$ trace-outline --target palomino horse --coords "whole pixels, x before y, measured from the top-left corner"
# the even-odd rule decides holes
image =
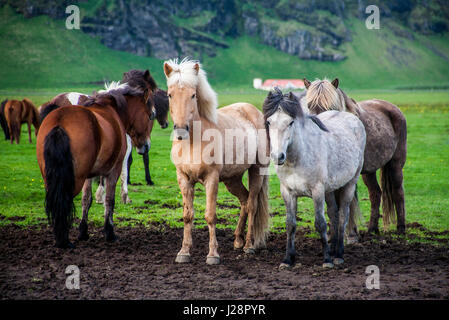
[[[241,211],[235,234],[234,248],[244,248],[244,252],[252,252],[265,243],[269,221],[268,202],[268,176],[260,173],[270,165],[267,156],[268,147],[265,133],[258,136],[258,130],[264,130],[263,114],[252,105],[245,103],[237,103],[217,110],[217,97],[207,80],[205,73],[198,62],[184,59],[180,64],[177,60],[171,60],[164,63],[164,71],[167,81],[171,117],[174,124],[174,137],[171,154],[176,166],[178,183],[183,197],[184,236],[181,249],[177,255],[176,262],[181,263],[189,262],[192,243],[194,185],[198,182],[202,183],[206,190],[206,208],[205,217],[209,230],[209,252],[206,260],[206,264],[218,264],[220,260],[216,235],[216,204],[219,181],[223,181],[230,193],[240,199]],[[232,144],[220,143],[228,130],[239,130],[246,139],[239,149]],[[235,161],[236,156],[249,155],[249,143],[257,156],[253,161]],[[242,183],[243,174],[248,170],[249,190]],[[248,228],[245,243],[242,236],[248,219]],[[248,142],[250,136],[254,137]]]
[[[347,112],[329,111],[316,116],[309,115],[303,112],[298,99],[291,93],[285,96],[277,87],[274,92],[270,92],[264,103],[263,108],[270,141],[271,158],[275,164],[276,171],[280,181],[281,194],[284,200],[287,212],[286,224],[287,234],[287,247],[285,257],[280,267],[285,268],[294,264],[296,255],[294,243],[296,226],[297,198],[305,196],[313,198],[315,211],[315,226],[321,237],[324,259],[323,267],[331,267],[335,264],[343,263],[344,239],[345,230],[349,217],[349,208],[363,164],[363,156],[365,145],[365,130],[361,121],[355,116]],[[331,248],[329,249],[326,230],[327,226],[324,211],[325,202],[328,207],[328,214],[331,221]]]
[[[39,129],[40,122],[38,113],[36,108],[32,102],[26,98],[21,101],[15,100],[8,100],[5,105],[4,110],[5,118],[8,125],[9,132],[10,136],[10,141],[12,145],[15,139],[17,145],[20,143],[21,126],[23,123],[27,123],[28,129],[29,142],[32,143],[31,134],[31,124],[33,124],[35,131],[36,137]]]
[[[371,203],[371,216],[367,232],[379,233],[378,225],[380,204],[382,200],[384,227],[388,227],[389,223],[396,220],[394,212],[396,207],[397,223],[397,229],[399,233],[405,233],[405,205],[403,183],[403,169],[406,159],[407,149],[406,145],[407,133],[406,119],[398,107],[386,101],[374,99],[357,103],[338,88],[338,78],[331,82],[324,80],[317,80],[313,82],[304,79],[307,90],[306,97],[307,106],[312,114],[316,114],[333,109],[351,112],[360,118],[366,129],[366,148],[364,154],[364,164],[361,174],[368,189]],[[380,177],[382,188],[379,187],[376,176],[376,172],[380,167],[381,171]]]
[[[43,121],[37,137],[36,153],[40,170],[45,182],[46,191],[45,206],[49,220],[53,226],[56,242],[56,246],[62,248],[73,247],[69,240],[69,230],[73,221],[74,211],[73,198],[82,190],[82,207],[83,217],[79,227],[79,241],[88,239],[87,217],[92,201],[92,178],[98,176],[105,176],[106,184],[105,215],[104,231],[107,241],[114,241],[116,237],[113,230],[113,214],[115,198],[115,188],[122,169],[122,164],[127,147],[125,133],[129,134],[134,144],[141,150],[147,147],[150,122],[150,113],[147,107],[147,100],[152,93],[131,87],[126,84],[112,83],[106,91],[101,91],[86,100],[83,106],[66,106],[52,111]]]
[[[0,109],[0,124],[4,133],[5,137],[5,140],[9,140],[10,138],[9,130],[4,113],[5,106],[7,101],[8,101],[6,98],[5,100],[1,102]]]

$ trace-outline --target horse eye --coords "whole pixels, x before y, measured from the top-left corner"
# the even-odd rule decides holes
[[[194,99],[196,95],[197,94],[193,94],[191,98]]]
[[[294,121],[290,122],[288,126],[291,127],[293,125]]]
[[[171,94],[168,94],[168,97],[171,98],[172,97]]]
[[[270,126],[270,122],[268,120],[266,123],[267,126]]]

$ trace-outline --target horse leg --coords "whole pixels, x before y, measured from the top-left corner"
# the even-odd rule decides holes
[[[152,182],[151,177],[149,169],[149,150],[148,152],[143,154],[143,159],[145,171],[145,178],[148,186],[149,185],[154,185],[153,180]]]
[[[104,204],[105,202],[105,192],[104,177],[100,176],[99,177],[99,184],[96,193],[95,192],[96,203],[100,204]]]
[[[249,193],[247,205],[248,219],[248,226],[246,238],[246,242],[243,250],[247,253],[254,253],[255,251],[254,243],[253,242],[254,236],[255,216],[258,209],[258,195],[261,190],[264,177],[259,173],[260,167],[258,166],[252,166],[248,171],[248,177]]]
[[[32,143],[31,132],[31,123],[29,122],[27,122],[28,129],[29,143]]]
[[[339,214],[338,210],[339,210],[336,199],[336,192],[330,192],[325,195],[325,201],[327,205],[327,214],[330,220],[330,225],[331,229],[330,238],[331,246],[330,253],[331,257],[335,257],[336,253],[336,249],[338,236],[338,228]]]
[[[395,205],[397,216],[397,231],[402,234],[406,233],[405,232],[405,205],[403,183],[403,172],[402,170],[403,166],[400,162],[396,161],[391,161],[389,164],[392,176],[392,194]]]
[[[122,169],[120,177],[121,179],[121,197],[122,203],[127,204],[132,203],[132,202],[128,195],[128,159],[132,151],[132,145],[130,142],[127,146],[127,149],[125,157],[122,164]]]
[[[343,258],[344,250],[344,237],[346,228],[349,218],[349,207],[354,195],[357,179],[354,184],[352,181],[340,189],[339,200],[338,218],[337,243],[336,254],[334,260],[333,259],[334,264],[340,264],[344,262]]]
[[[127,184],[129,185],[131,184],[130,179],[130,171],[133,160],[132,153],[132,151],[129,155],[129,157],[127,163]]]
[[[328,268],[332,268],[333,264],[330,255],[330,249],[328,244],[327,231],[327,225],[324,213],[325,201],[324,187],[320,187],[322,188],[317,188],[318,190],[312,192],[312,197],[314,202],[315,218],[315,227],[321,237],[323,256],[324,258],[323,267]]]
[[[178,253],[175,262],[180,263],[185,263],[190,262],[190,250],[192,246],[192,233],[194,214],[193,200],[194,198],[194,184],[189,181],[188,177],[178,170],[177,173],[177,178],[180,189],[182,194],[183,200],[183,216],[184,226],[182,246],[181,250]]]
[[[247,203],[249,192],[245,187],[242,182],[242,176],[240,177],[234,178],[224,181],[225,186],[229,192],[238,198],[241,206],[241,209],[237,226],[234,234],[235,236],[234,245],[234,249],[241,249],[244,245],[244,240],[243,235],[246,224],[248,212],[247,214]]]
[[[82,219],[79,226],[79,233],[78,240],[87,240],[89,239],[88,230],[87,219],[88,221],[88,212],[91,206],[92,202],[92,179],[86,179],[86,180],[83,186],[82,193]]]
[[[117,167],[105,178],[106,194],[105,201],[104,206],[105,204],[104,219],[105,223],[104,224],[104,231],[106,238],[107,242],[113,242],[117,240],[116,236],[113,229],[113,214],[115,203],[115,194],[116,186],[119,176],[121,172],[121,167]]]
[[[287,240],[286,251],[285,256],[280,266],[280,269],[288,268],[294,264],[296,259],[295,242],[296,223],[297,203],[297,197],[289,193],[282,183],[281,186],[281,194],[283,198],[286,208],[286,224]]]
[[[216,237],[216,203],[218,190],[219,176],[218,172],[213,171],[206,177],[204,183],[206,191],[206,207],[205,218],[208,225],[209,231],[209,252],[207,256],[206,263],[210,265],[215,265],[220,263],[220,258],[218,252],[218,243]]]
[[[379,234],[379,230],[378,223],[380,215],[379,211],[381,200],[381,196],[382,192],[379,185],[377,181],[376,172],[372,173],[364,174],[362,176],[364,182],[368,189],[371,205],[371,214],[368,229],[368,233],[374,233]]]

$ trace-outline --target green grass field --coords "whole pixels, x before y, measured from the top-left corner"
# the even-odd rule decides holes
[[[445,91],[407,91],[349,91],[350,96],[359,99],[375,97],[389,100],[397,104],[405,114],[408,124],[408,152],[407,161],[404,169],[407,223],[416,222],[435,232],[442,232],[449,229],[449,92]],[[182,198],[177,184],[175,168],[170,159],[171,142],[169,138],[171,129],[162,130],[157,124],[152,134],[152,148],[150,152],[150,169],[155,185],[150,187],[144,184],[143,164],[140,156],[133,151],[134,161],[131,174],[131,181],[138,184],[129,187],[132,204],[126,205],[120,203],[118,187],[115,214],[115,223],[119,226],[140,224],[176,227],[182,227]],[[1,137],[0,142],[0,226],[12,223],[25,226],[47,223],[43,205],[44,197],[44,187],[35,156],[35,136],[31,145],[27,141],[26,124],[22,128],[22,141],[20,145],[11,145]],[[238,201],[225,189],[224,185],[220,185],[217,211],[219,228],[235,228],[239,214]],[[272,232],[285,232],[285,208],[279,192],[279,181],[274,173],[270,178],[270,211],[272,215]],[[265,97],[265,93],[255,93],[246,94],[233,94],[219,93],[220,106],[240,101],[250,102],[260,108]],[[302,198],[298,204],[298,226],[314,228],[313,206],[310,199]],[[203,186],[197,184],[195,197],[196,227],[204,227],[205,194]],[[364,219],[363,230],[368,222],[370,205],[366,187],[360,179],[359,184],[359,196]],[[93,203],[88,219],[98,225],[103,224],[103,206]],[[36,92],[28,96],[38,106],[59,91],[55,90],[42,93]],[[81,199],[77,195],[75,202],[77,209],[77,216],[80,217]],[[0,99],[9,98],[24,98],[16,93],[9,95],[1,94]],[[408,233],[417,233],[416,229],[409,229]],[[447,233],[443,233],[441,237],[448,237]],[[422,238],[425,242],[425,234],[421,234]]]

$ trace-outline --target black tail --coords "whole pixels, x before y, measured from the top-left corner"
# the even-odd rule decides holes
[[[5,140],[9,140],[10,138],[9,130],[4,113],[4,110],[6,103],[9,100],[5,99],[7,100],[2,101],[0,108],[0,124],[4,132],[5,136]]]
[[[70,140],[67,134],[63,128],[57,126],[51,130],[45,139],[44,146],[45,173],[46,177],[46,189],[45,208],[49,221],[53,227],[56,241],[56,246],[62,248],[71,247],[72,245],[69,241],[69,230],[72,224],[75,211],[73,200],[73,195],[75,183],[73,161],[72,154],[70,148]]]

